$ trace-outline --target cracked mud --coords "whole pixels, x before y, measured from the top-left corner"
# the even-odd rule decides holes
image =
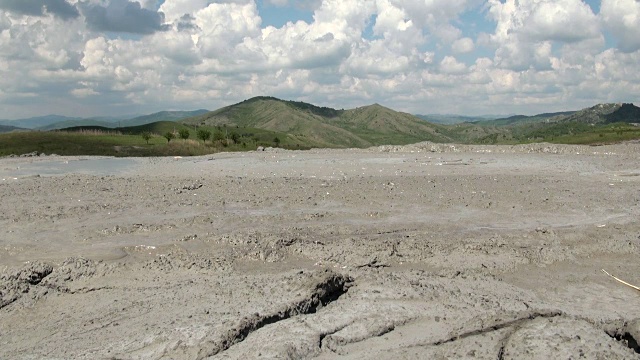
[[[540,144],[512,146],[465,146],[424,143],[408,146],[390,146],[361,150],[327,150],[230,153],[191,158],[130,159],[137,165],[122,172],[99,176],[71,172],[59,175],[27,174],[28,165],[41,162],[91,162],[91,158],[0,158],[0,359],[237,359],[260,358],[368,359],[461,358],[500,359],[639,359],[640,294],[601,274],[601,267],[634,284],[640,284],[640,176],[640,144],[625,144],[595,147]]]

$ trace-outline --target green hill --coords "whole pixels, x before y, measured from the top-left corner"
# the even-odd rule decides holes
[[[89,126],[74,126],[54,131],[13,131],[16,127],[0,126],[0,131],[12,131],[0,134],[0,155],[21,154],[35,151],[49,154],[74,155],[151,156],[199,155],[222,151],[244,151],[273,146],[291,149],[365,147],[380,145],[400,145],[425,141],[476,144],[511,144],[537,142],[588,144],[612,143],[640,138],[640,109],[632,104],[602,104],[575,112],[540,114],[532,117],[520,116],[477,123],[463,123],[452,125],[432,124],[413,115],[396,111],[377,104],[346,110],[340,110],[294,101],[286,101],[270,97],[257,97],[218,110],[190,117],[179,121],[159,121],[141,125],[114,127],[112,123],[104,126],[100,123]],[[207,130],[211,136],[204,141],[197,136],[200,130]],[[188,139],[178,139],[179,132],[188,130]],[[65,123],[76,124],[78,119],[67,119]],[[140,136],[144,133],[152,134],[149,138]],[[155,116],[172,116],[165,112]]]
[[[454,140],[440,133],[441,127],[425,122],[410,114],[400,113],[376,104],[350,110],[338,110],[300,102],[286,101],[270,97],[257,97],[203,115],[185,119],[181,122],[189,125],[216,126],[224,125],[256,128],[287,134],[288,138],[316,147],[365,147],[386,144],[404,144],[428,140],[444,142]]]

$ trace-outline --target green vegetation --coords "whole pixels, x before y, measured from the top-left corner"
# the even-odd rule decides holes
[[[166,138],[168,143],[173,139],[176,137],[174,133],[170,131],[168,131],[162,136],[165,138]]]
[[[188,129],[184,128],[183,128],[178,131],[178,133],[180,138],[184,140],[187,140],[190,136],[190,132]]]
[[[205,143],[211,136],[211,131],[203,129],[201,129],[197,131],[197,137]]]
[[[151,132],[145,131],[141,133],[142,138],[146,141],[147,145],[149,144],[149,140],[152,138],[152,134],[150,133]]]
[[[188,139],[167,142],[165,136],[169,128],[164,124],[155,123],[133,129],[129,128],[122,128],[118,131],[111,129],[93,129],[75,128],[62,131],[29,131],[5,133],[0,134],[0,156],[19,155],[36,151],[40,153],[64,155],[94,155],[124,157],[133,156],[189,156],[202,155],[225,151],[247,151],[254,150],[259,146],[267,147],[272,146],[274,137],[282,139],[281,147],[289,149],[309,149],[301,141],[297,142],[295,137],[291,137],[286,134],[251,128],[234,128],[235,137],[238,141],[228,141],[224,139],[212,142],[210,136],[206,142]],[[200,127],[197,131],[216,132],[222,134],[221,130],[213,127]],[[176,123],[168,123],[173,127]],[[189,129],[185,126],[183,130]]]
[[[409,114],[397,112],[377,104],[349,110],[335,110],[302,103],[260,97],[178,122],[164,121],[144,125],[111,129],[99,126],[72,127],[64,130],[47,132],[31,131],[0,134],[0,156],[29,153],[35,151],[46,154],[136,156],[200,155],[223,151],[245,151],[274,146],[289,149],[307,149],[315,147],[366,147],[378,145],[400,145],[424,141],[487,144],[510,144],[540,142],[579,144],[604,144],[640,138],[640,127],[636,122],[640,115],[640,109],[630,104],[605,104],[575,112],[542,114],[531,117],[517,116],[505,119],[448,125],[431,124]],[[189,140],[192,130],[198,140]],[[177,137],[183,141],[170,141]]]

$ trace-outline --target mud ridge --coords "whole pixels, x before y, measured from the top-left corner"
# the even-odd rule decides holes
[[[272,314],[255,314],[245,318],[235,327],[231,329],[220,339],[216,341],[209,342],[206,347],[201,349],[197,357],[199,359],[214,356],[245,340],[249,334],[266,326],[271,325],[298,315],[311,314],[316,312],[321,308],[337,300],[348,291],[348,289],[352,284],[353,279],[327,270],[325,275],[303,299],[290,304],[284,308]]]
[[[18,300],[26,294],[32,291],[32,288],[38,285],[48,276],[54,271],[51,265],[36,261],[21,268],[9,273],[0,275],[0,309],[10,305]],[[37,298],[43,295],[42,294],[34,294],[33,297]]]
[[[330,332],[321,334],[318,343],[318,347],[321,349],[326,348],[326,344],[324,342],[326,338],[339,332],[351,325],[352,325],[352,322],[350,322],[346,324],[337,328]],[[329,350],[334,351],[334,350],[329,347]]]

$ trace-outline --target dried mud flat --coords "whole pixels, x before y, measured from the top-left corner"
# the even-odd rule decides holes
[[[640,293],[618,283],[600,272],[602,268],[632,283],[640,284],[640,143],[595,147],[540,144],[515,146],[464,146],[425,143],[358,150],[273,151],[219,154],[207,157],[132,159],[133,165],[109,175],[88,171],[41,177],[34,173],[43,163],[72,164],[87,158],[0,158],[0,359],[223,359],[270,358],[367,359],[461,358],[502,359],[635,359],[640,330]]]

